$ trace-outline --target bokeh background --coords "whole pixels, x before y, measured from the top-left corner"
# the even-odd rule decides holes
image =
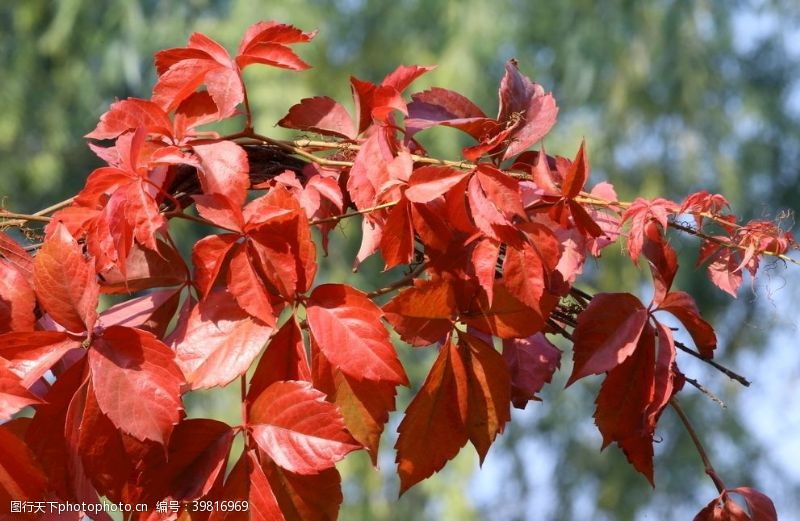
[[[115,98],[148,97],[154,81],[152,53],[161,48],[184,45],[191,31],[202,31],[234,50],[245,28],[259,19],[273,19],[320,31],[315,41],[297,50],[314,68],[301,74],[253,66],[246,74],[257,130],[291,137],[273,125],[296,100],[313,95],[329,95],[349,104],[349,75],[376,81],[399,64],[439,65],[413,86],[419,90],[435,84],[464,92],[491,114],[497,109],[496,91],[505,60],[516,56],[522,71],[554,93],[560,106],[559,123],[545,141],[549,152],[572,156],[585,136],[595,180],[611,180],[623,198],[660,195],[676,199],[699,189],[724,192],[740,217],[778,219],[788,228],[800,206],[800,6],[794,1],[550,0],[397,0],[390,2],[359,0],[190,0],[183,2],[148,0],[0,0],[0,195],[4,208],[30,212],[72,195],[98,163],[82,138]],[[479,472],[475,451],[468,447],[440,473],[398,499],[391,447],[400,415],[392,416],[377,471],[364,455],[352,455],[340,467],[346,480],[342,520],[462,520],[689,519],[716,494],[674,413],[666,411],[657,430],[655,491],[631,469],[615,446],[600,453],[601,437],[592,423],[593,399],[602,379],[589,379],[564,391],[569,356],[541,402],[518,411]],[[770,493],[783,519],[799,519],[800,499],[800,364],[797,352],[800,269],[768,261],[756,283],[746,282],[737,301],[712,288],[702,271],[693,271],[697,243],[676,237],[683,267],[676,286],[696,294],[700,307],[719,330],[719,359],[754,381],[748,390],[691,359],[678,358],[686,374],[703,382],[729,405],[724,410],[689,386],[681,397],[729,486],[750,485]],[[611,247],[600,265],[589,266],[582,287],[592,291],[632,291],[648,298],[647,279]],[[380,285],[379,262],[373,262],[355,276],[347,268],[359,235],[353,227],[334,232],[334,253],[322,261],[322,279],[346,278],[366,290]],[[239,421],[235,393],[220,392],[190,395],[189,414]],[[431,129],[426,138],[432,153],[453,158],[464,141],[451,129]],[[432,352],[399,347],[416,387],[432,363]],[[413,393],[408,389],[399,397],[406,402]]]

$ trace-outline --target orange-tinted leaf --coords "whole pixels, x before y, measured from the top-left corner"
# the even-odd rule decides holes
[[[597,407],[594,414],[595,422],[603,437],[603,449],[612,442],[617,442],[631,464],[653,484],[653,453],[652,442],[654,425],[648,425],[646,412],[650,405],[654,387],[655,356],[654,329],[648,324],[640,335],[635,351],[620,364],[611,370],[602,385],[596,401]]]
[[[40,303],[44,309],[56,321],[69,330],[75,332],[91,331],[97,318],[96,308],[100,289],[95,279],[94,263],[85,259],[79,246],[63,225],[57,225],[53,233],[40,249],[35,259],[33,277],[35,290]]]
[[[290,108],[289,112],[279,121],[278,125],[289,128],[329,135],[350,139],[355,139],[356,133],[351,117],[343,106],[329,97],[321,96],[322,97],[305,98]]]
[[[401,483],[400,492],[401,494],[417,483],[441,469],[447,461],[453,458],[468,440],[467,419],[469,393],[466,367],[457,346],[453,342],[448,342],[440,348],[438,357],[419,391],[412,400],[398,429],[399,436],[395,446],[397,453],[396,460]]]
[[[709,359],[713,357],[714,350],[717,344],[717,340],[716,335],[712,326],[702,318],[693,297],[687,293],[680,291],[674,291],[667,294],[657,309],[666,311],[678,318],[690,334],[702,356]]]
[[[471,254],[471,261],[475,275],[481,287],[486,293],[489,305],[491,305],[493,300],[493,292],[497,268],[497,262],[499,255],[500,243],[490,239],[486,238],[477,242]]]
[[[465,334],[459,336],[459,346],[465,365],[468,384],[468,402],[467,425],[470,440],[475,447],[482,464],[490,447],[497,435],[503,432],[506,422],[510,420],[511,382],[507,366],[501,355],[490,345],[475,336]]]
[[[503,265],[503,279],[506,287],[513,296],[530,308],[538,310],[540,306],[540,302],[545,291],[545,273],[541,257],[528,242],[522,242],[519,249],[507,245]]]
[[[542,330],[545,324],[545,319],[538,309],[532,309],[519,300],[501,283],[495,283],[492,302],[490,306],[486,295],[483,291],[472,301],[468,312],[460,315],[463,322],[485,333],[502,338],[518,338],[530,336]],[[546,294],[540,303],[541,313],[547,316],[556,303],[555,299]]]
[[[408,381],[385,327],[381,321],[382,311],[365,294],[349,286],[338,284],[326,284],[317,287],[312,293],[307,308],[307,316],[311,333],[328,360],[338,369],[357,380],[374,380],[406,385]]]
[[[578,317],[577,325],[573,334],[573,371],[567,383],[569,385],[586,376],[610,371],[625,361],[635,350],[647,322],[648,312],[639,299],[628,293],[601,293],[594,296],[589,305]]]
[[[560,367],[561,351],[548,340],[542,332],[526,338],[503,340],[503,358],[507,364],[511,379],[512,404],[517,408],[524,409],[529,400],[537,400],[536,395],[546,383],[550,382],[555,371]]]
[[[140,440],[152,440],[162,444],[167,443],[174,426],[178,422],[182,408],[180,394],[183,377],[175,361],[175,353],[150,333],[131,328],[113,326],[104,330],[103,334],[95,339],[89,352],[89,363],[91,371],[91,380],[100,409],[121,430]]]
[[[377,466],[378,448],[381,434],[389,417],[389,412],[395,410],[396,383],[388,382],[380,382],[365,380],[360,381],[333,367],[318,347],[314,345],[313,362],[313,381],[316,388],[327,394],[327,399],[337,405],[342,414],[347,428],[356,440],[369,451],[373,464]]]
[[[302,334],[295,315],[292,315],[288,321],[272,336],[265,352],[261,358],[250,381],[248,392],[248,400],[251,404],[271,383],[286,380],[296,380],[311,381],[311,372],[307,357]]]
[[[221,289],[217,289],[209,294],[207,298],[195,306],[188,317],[182,321],[171,339],[176,353],[176,362],[183,372],[190,389],[199,389],[225,385],[246,372],[255,358],[261,351],[272,333],[273,328],[251,317],[241,309],[229,293]]]
[[[414,287],[403,290],[382,308],[386,318],[400,335],[403,340],[414,346],[422,346],[431,344],[443,338],[452,328],[457,309],[454,293],[450,283],[444,279],[424,280],[416,279],[414,283]]]
[[[349,453],[361,448],[347,431],[341,413],[335,405],[326,401],[323,393],[311,387],[309,382],[285,381],[271,384],[255,401],[250,408],[249,421],[253,436],[261,449],[281,468],[300,474],[314,474],[331,467]]]

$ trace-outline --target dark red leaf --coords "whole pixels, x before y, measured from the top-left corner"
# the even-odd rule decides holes
[[[302,475],[293,473],[281,468],[267,458],[263,458],[262,467],[280,506],[282,514],[287,520],[320,521],[336,520],[339,508],[343,500],[340,475],[336,468],[326,469],[316,474],[308,475]],[[268,517],[265,521],[275,519],[283,519]]]
[[[556,301],[552,296],[545,295],[541,303],[541,314],[539,309],[532,309],[513,296],[503,283],[495,283],[492,304],[489,304],[486,294],[482,292],[471,302],[469,310],[461,315],[463,322],[485,333],[502,338],[520,338],[532,335],[542,330],[545,324],[545,318],[555,305]]]
[[[596,401],[597,407],[594,415],[595,421],[603,437],[603,449],[612,442],[617,442],[631,464],[653,484],[653,453],[652,442],[654,425],[648,425],[646,412],[650,406],[654,387],[655,356],[653,328],[648,324],[640,336],[634,352],[608,374],[602,385]]]
[[[206,495],[225,472],[226,464],[233,439],[234,433],[230,426],[217,420],[196,418],[184,420],[176,426],[170,439],[166,460],[161,464],[147,466],[139,480],[149,495],[150,500],[154,502],[166,497],[181,501],[191,501]]]
[[[550,382],[555,371],[560,367],[561,351],[550,342],[543,333],[537,333],[527,338],[509,339],[503,341],[503,351],[502,355],[507,365],[511,379],[512,403],[517,408],[524,409],[529,400],[537,400],[536,394],[543,388],[545,384]]]
[[[639,299],[628,293],[599,293],[593,297],[589,305],[578,317],[577,325],[573,334],[573,371],[567,383],[569,385],[586,376],[610,371],[625,361],[635,350],[647,322],[648,312]]]
[[[751,517],[752,521],[777,521],[777,513],[774,505],[772,501],[769,497],[755,489],[748,487],[737,487],[728,491],[739,494],[744,498]]]
[[[40,501],[44,499],[47,486],[47,481],[34,456],[24,441],[16,436],[10,429],[10,424],[0,425],[0,501],[2,512],[11,507],[11,500],[20,501]]]
[[[316,36],[316,31],[304,32],[291,25],[283,24],[272,21],[264,21],[256,23],[249,27],[239,45],[236,63],[242,68],[255,63],[259,63],[291,70],[304,70],[310,67],[293,52],[287,45],[291,44],[308,42]]]

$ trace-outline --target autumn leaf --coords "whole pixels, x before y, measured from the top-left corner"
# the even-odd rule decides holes
[[[96,281],[93,261],[84,258],[80,247],[63,225],[58,225],[53,233],[40,249],[34,261],[33,281],[36,294],[41,305],[55,320],[69,330],[76,333],[92,330],[97,317],[96,309],[99,293],[99,287]]]
[[[415,346],[429,345],[443,338],[452,329],[456,311],[456,304],[455,295],[449,282],[444,279],[422,280],[416,279],[413,287],[402,291],[383,307],[384,315],[405,342]]]
[[[151,334],[136,329],[119,326],[111,326],[103,331],[101,336],[96,337],[89,352],[89,363],[93,386],[100,409],[119,429],[140,440],[151,440],[166,445],[174,427],[178,422],[181,410],[180,388],[184,378],[175,362],[175,353]]]
[[[358,380],[372,380],[407,385],[408,381],[404,370],[390,341],[387,330],[381,322],[382,312],[365,294],[349,286],[338,284],[327,284],[316,287],[310,296],[307,308],[308,323],[311,333],[322,351],[330,362],[344,373]]]
[[[560,367],[561,351],[548,340],[543,333],[538,333],[526,338],[504,340],[502,356],[507,365],[511,380],[512,392],[511,397],[514,407],[524,409],[529,400],[537,400],[536,395],[546,383],[550,382],[555,371]]]
[[[261,449],[281,468],[300,474],[315,474],[331,467],[349,453],[360,448],[347,431],[341,413],[335,405],[325,401],[325,394],[311,387],[310,382],[290,381],[274,382],[263,391],[250,407],[249,422],[253,436]]]
[[[395,445],[397,451],[396,460],[401,483],[400,495],[412,486],[441,469],[447,461],[453,458],[469,439],[467,423],[469,392],[467,381],[466,367],[456,344],[450,341],[442,345],[438,356],[425,381],[406,410],[405,415],[398,428],[399,437]]]

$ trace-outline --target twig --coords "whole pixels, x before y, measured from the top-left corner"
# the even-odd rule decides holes
[[[327,223],[336,223],[346,218],[369,213],[397,205],[400,201],[394,201],[385,203],[375,206],[331,217],[312,220],[309,221],[309,225],[315,225]]]
[[[11,219],[6,222],[0,222],[0,225],[9,226],[19,226],[13,220],[23,221],[19,224],[30,221],[44,222],[46,223],[51,221],[51,218],[42,215],[7,212],[0,212],[0,218],[7,219]]]
[[[726,404],[718,397],[712,392],[696,380],[684,375],[685,381],[689,383],[699,390],[700,392],[704,394],[719,405],[723,409],[727,408]]]
[[[427,263],[422,263],[405,276],[384,287],[367,293],[368,298],[374,298],[411,284],[415,278],[423,272],[427,267]]]
[[[704,465],[706,474],[711,478],[721,495],[726,489],[725,485],[716,472],[699,438],[690,421],[675,397],[672,397],[669,403],[675,411],[689,434],[697,450]]]
[[[688,347],[681,342],[675,341],[675,345],[681,350],[697,358],[710,365],[732,379],[747,387],[751,385],[750,381],[744,377],[722,365],[710,359],[704,357],[699,353]]]

